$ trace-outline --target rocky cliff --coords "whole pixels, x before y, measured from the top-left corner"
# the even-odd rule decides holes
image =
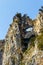
[[[39,8],[39,12],[36,18],[37,19],[32,20],[30,17],[25,14],[22,16],[21,13],[17,13],[13,18],[13,22],[11,23],[5,38],[4,42],[1,41],[0,44],[0,52],[1,50],[0,54],[3,50],[3,56],[1,53],[0,58],[2,55],[2,59],[3,58],[1,62],[2,62],[2,65],[43,65],[43,5],[40,10]],[[3,43],[5,44],[2,44]]]
[[[2,57],[4,50],[4,48],[5,40],[0,40],[0,65],[2,65]]]

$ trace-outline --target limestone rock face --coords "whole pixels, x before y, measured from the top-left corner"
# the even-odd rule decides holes
[[[41,27],[40,22],[39,18],[38,20],[37,18],[34,23],[34,32],[37,34],[41,33],[40,32]]]
[[[4,50],[4,48],[5,40],[0,40],[0,65],[2,65],[2,59],[4,58],[2,58]]]
[[[43,8],[42,8],[37,17],[34,21],[35,21],[34,24],[34,32],[37,32],[35,33],[40,34],[43,30],[43,11],[42,13],[43,9]]]
[[[21,49],[21,42],[20,33],[18,25],[18,19],[15,19],[12,24],[11,24],[7,34],[5,40],[5,45],[3,57],[3,64],[1,65],[11,65],[16,64],[14,65],[19,65],[20,59],[20,52],[19,52]]]
[[[29,56],[27,56],[27,59],[25,59],[24,64],[25,65],[43,65],[43,51],[39,51],[38,53],[29,58]]]
[[[38,41],[37,37],[34,42],[35,46],[34,47],[30,45],[30,49],[28,46],[28,48],[25,52],[23,56],[24,56],[22,62],[22,64],[27,65],[43,65],[43,50],[39,49],[38,45],[40,42],[43,43],[43,40],[42,42],[40,41],[39,43],[40,38]]]
[[[43,65],[43,6],[40,10],[40,11],[37,17],[35,18],[37,19],[32,20],[30,17],[25,14],[22,16],[21,13],[18,13],[14,16],[12,24],[10,24],[10,26],[6,35],[5,38],[4,42],[2,41],[0,41],[0,55],[1,53],[0,57],[3,58],[0,63],[2,63],[0,65]],[[1,54],[2,51],[3,54]]]

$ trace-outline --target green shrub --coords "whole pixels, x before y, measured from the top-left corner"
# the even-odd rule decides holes
[[[41,34],[41,35],[37,37],[38,43],[38,48],[41,50],[43,50],[43,34]]]
[[[34,42],[36,37],[32,37],[30,40],[31,43],[30,46],[35,46],[35,43]]]

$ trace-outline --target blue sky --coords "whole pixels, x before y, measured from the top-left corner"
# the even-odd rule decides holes
[[[34,19],[37,15],[38,14],[38,10],[43,4],[43,0],[0,0],[0,39],[4,39],[9,27],[9,25],[12,21],[14,15],[18,12],[22,13],[22,14],[26,13],[29,17],[30,15],[30,18]]]

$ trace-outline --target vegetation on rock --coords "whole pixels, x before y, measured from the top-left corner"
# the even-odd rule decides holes
[[[39,65],[40,65],[41,60],[39,59],[42,59],[43,61],[43,6],[40,10],[40,11],[37,18],[33,20],[28,16],[25,14],[22,16],[21,13],[17,13],[13,18],[13,21],[11,25],[10,23],[10,26],[8,30],[7,34],[5,38],[5,42],[4,43],[6,44],[1,46],[0,44],[0,51],[2,48],[2,51],[4,47],[3,60],[3,61],[2,65],[36,65],[34,64]],[[31,27],[32,29],[31,31],[30,29]],[[28,31],[25,30],[27,30],[28,28]],[[2,43],[1,41],[0,43]],[[41,64],[43,65],[43,63]]]
[[[38,44],[38,48],[41,50],[43,50],[43,32],[41,35],[37,36]]]

